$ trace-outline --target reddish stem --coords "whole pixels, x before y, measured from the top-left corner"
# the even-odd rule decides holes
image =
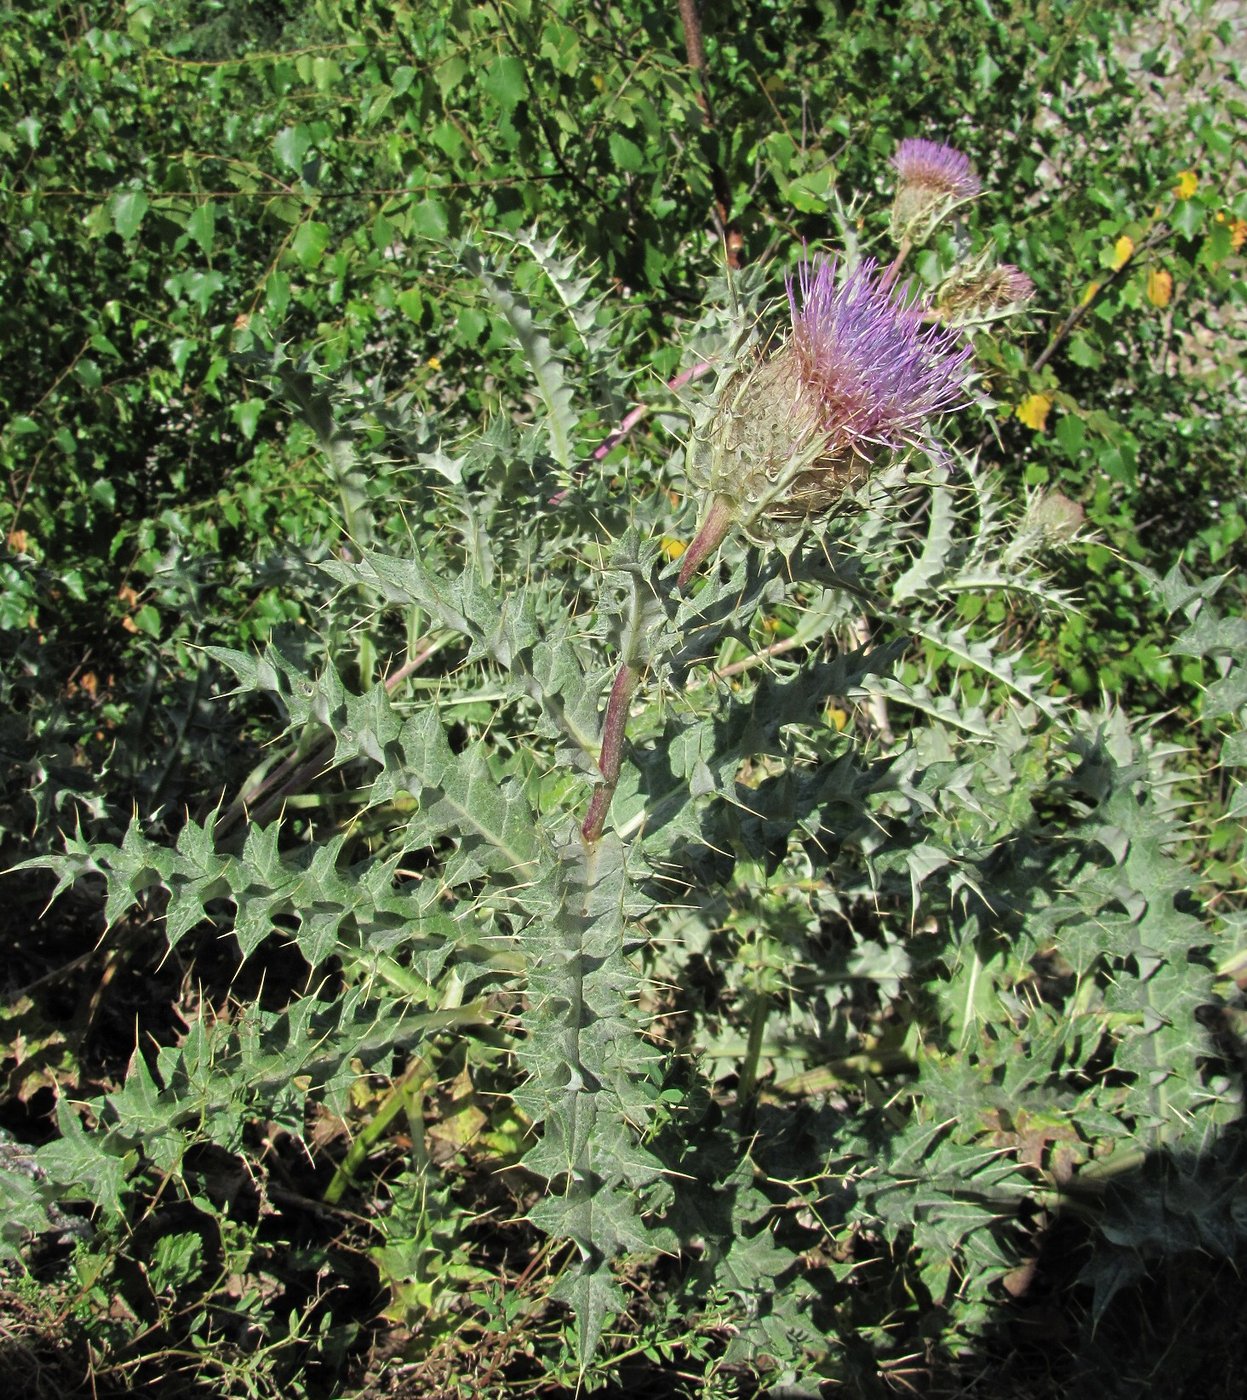
[[[652,410],[652,406],[644,402],[635,406],[620,423],[594,450],[591,461],[596,462],[602,461]],[[690,368],[682,371],[667,381],[665,388],[675,391],[710,372],[713,367],[710,362],[699,362]],[[548,505],[559,506],[571,495],[571,487],[562,489],[549,498]],[[589,462],[583,462],[576,468],[575,475],[580,477],[587,468]]]
[[[605,822],[616,785],[611,783],[601,785],[594,790],[586,817],[582,826],[582,838],[587,843],[596,843],[603,833]]]
[[[724,541],[734,521],[734,512],[731,503],[722,496],[716,496],[693,541],[682,557],[682,565],[677,582],[678,589],[686,589],[700,563]]]
[[[879,283],[880,290],[887,290],[894,284],[905,261],[912,247],[911,241],[907,236],[902,238],[896,256],[884,271]]]
[[[610,693],[603,724],[603,739],[599,763],[604,782],[595,789],[582,829],[582,836],[586,842],[595,842],[601,837],[622,765],[622,755],[630,704],[641,674],[640,669],[624,662],[620,667]]]

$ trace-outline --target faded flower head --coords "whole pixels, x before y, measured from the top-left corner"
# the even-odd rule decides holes
[[[1074,539],[1085,522],[1085,513],[1082,506],[1059,491],[1036,492],[1028,501],[1022,529],[1037,534],[1045,545],[1057,545],[1066,543]]]
[[[991,265],[989,251],[975,261],[957,269],[940,288],[936,297],[937,307],[944,320],[950,324],[963,325],[991,321],[1016,312],[1032,298],[1035,289],[1031,278],[1011,264]]]
[[[1006,568],[1014,568],[1024,561],[1070,545],[1079,539],[1086,519],[1083,507],[1059,491],[1041,489],[1027,496],[1025,510],[1003,552],[1002,561]]]
[[[930,444],[929,421],[963,400],[971,353],[952,330],[924,323],[926,304],[905,302],[905,289],[891,287],[871,259],[838,280],[835,259],[804,260],[788,286],[792,331],[776,353],[731,377],[722,391],[704,445],[704,455],[690,454],[690,476],[712,493],[712,508],[687,555],[682,583],[735,522],[747,528],[770,520],[799,519],[832,509],[883,460]],[[703,540],[713,515],[717,537],[707,544]]]
[[[957,204],[977,196],[982,188],[968,157],[950,146],[918,138],[910,138],[901,142],[891,162],[899,177],[891,218],[893,238],[919,242],[926,238],[945,215]]]

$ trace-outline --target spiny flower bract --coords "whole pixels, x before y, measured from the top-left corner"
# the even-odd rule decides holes
[[[1035,289],[1030,277],[1012,264],[992,265],[985,256],[955,271],[940,288],[937,297],[938,309],[947,323],[960,325],[990,321],[1020,309],[1033,297]]]

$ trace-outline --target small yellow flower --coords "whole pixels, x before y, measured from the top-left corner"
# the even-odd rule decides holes
[[[1031,394],[1018,405],[1015,411],[1018,419],[1035,432],[1043,431],[1053,401],[1051,397],[1045,394]]]
[[[1231,227],[1231,247],[1235,252],[1239,251],[1247,240],[1247,220],[1235,219]]]
[[[1133,240],[1127,235],[1121,235],[1114,245],[1114,257],[1112,265],[1112,270],[1116,271],[1125,265],[1133,255],[1135,246]]]
[[[1148,272],[1147,289],[1147,296],[1152,305],[1161,308],[1168,306],[1171,300],[1173,291],[1173,277],[1165,268],[1151,267]]]
[[[1179,173],[1178,180],[1174,190],[1175,196],[1181,200],[1188,200],[1193,196],[1198,187],[1198,177],[1195,171],[1185,170]]]
[[[685,543],[673,537],[663,536],[660,542],[660,548],[667,559],[673,561],[681,557],[684,553],[687,547]]]
[[[428,368],[434,371],[440,370],[441,366],[441,360],[437,355],[429,357],[426,363]]]
[[[848,712],[832,701],[825,710],[825,719],[833,726],[837,732],[843,732],[849,720]]]

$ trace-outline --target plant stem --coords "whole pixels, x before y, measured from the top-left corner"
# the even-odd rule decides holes
[[[737,1092],[737,1101],[742,1114],[749,1112],[756,1089],[758,1072],[769,1009],[769,996],[764,990],[757,990],[750,1021],[747,1045],[739,1077]]]
[[[684,35],[689,66],[695,78],[695,95],[709,130],[718,131],[710,90],[701,21],[696,0],[677,0]],[[717,231],[723,242],[728,266],[735,269],[741,267],[742,234],[732,221],[732,198],[730,182],[716,152],[709,154],[708,169],[714,201],[714,219]]]
[[[596,842],[601,837],[622,764],[622,753],[630,704],[641,674],[640,668],[626,661],[620,667],[610,693],[603,724],[603,741],[598,765],[604,780],[595,790],[582,829],[583,840],[588,843]]]
[[[899,274],[901,268],[912,248],[912,240],[907,236],[902,238],[896,255],[892,262],[884,271],[879,283],[880,290],[885,290],[891,287]]]
[[[584,461],[575,469],[574,477],[580,477],[591,464],[604,460],[652,410],[652,404],[640,403],[634,406],[614,430],[595,449],[590,459]],[[668,379],[665,386],[668,390],[677,391],[707,374],[714,368],[713,363],[702,361]],[[568,486],[549,497],[548,505],[559,506],[572,495],[572,487]]]
[[[699,564],[721,544],[726,537],[734,521],[734,511],[731,503],[723,496],[715,496],[694,540],[684,554],[676,586],[682,590],[686,589]]]
[[[302,791],[327,765],[336,743],[332,735],[319,740],[308,750],[301,752],[298,747],[253,787],[247,788],[235,798],[216,824],[215,834],[218,841],[243,820],[258,824],[266,822],[286,798]],[[453,633],[427,639],[420,645],[416,654],[387,676],[384,682],[387,693],[393,693],[401,683],[450,640]]]
[[[421,1118],[414,1107],[436,1075],[427,1058],[417,1056],[392,1086],[379,1108],[354,1140],[325,1191],[323,1199],[326,1204],[336,1204],[353,1181],[356,1173],[388,1126],[400,1112],[406,1111],[413,1122],[413,1141],[415,1132],[415,1122]]]

